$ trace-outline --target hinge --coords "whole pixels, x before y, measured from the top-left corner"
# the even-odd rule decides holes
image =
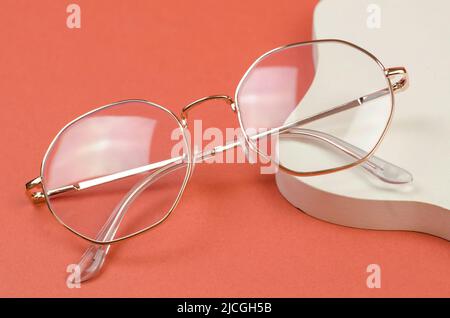
[[[38,177],[30,181],[25,185],[27,193],[34,204],[45,202],[45,196],[43,192],[42,185],[42,181],[41,177]]]
[[[409,79],[408,74],[405,68],[403,67],[391,67],[393,68],[389,68],[385,69],[385,75],[390,79],[392,84],[392,88],[394,92],[399,92],[405,90],[409,85]]]

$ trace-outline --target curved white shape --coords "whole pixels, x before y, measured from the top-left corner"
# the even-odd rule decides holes
[[[449,1],[435,1],[433,7],[423,3],[415,3],[413,7],[405,0],[396,1],[378,0],[382,16],[382,27],[378,29],[369,29],[366,24],[368,14],[366,10],[371,0],[357,0],[339,1],[323,0],[317,5],[314,20],[315,38],[342,38],[355,43],[375,53],[386,65],[402,64],[407,68],[410,75],[411,84],[406,91],[396,95],[396,107],[393,122],[381,146],[375,155],[406,169],[414,176],[414,182],[407,185],[391,185],[362,177],[363,169],[354,168],[328,175],[302,178],[291,176],[279,171],[276,177],[279,190],[288,201],[309,215],[337,224],[361,228],[420,231],[450,240],[450,138],[450,109],[446,101],[450,100],[450,72],[441,72],[450,68],[450,42],[442,40],[450,38],[450,29],[445,26],[446,14],[450,9]],[[424,19],[419,26],[414,19],[419,15]],[[400,34],[396,31],[400,25],[407,25]],[[418,34],[427,35],[421,39]]]

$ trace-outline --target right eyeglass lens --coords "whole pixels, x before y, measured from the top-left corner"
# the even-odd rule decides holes
[[[108,242],[126,237],[161,222],[169,213],[182,192],[184,183],[188,176],[187,151],[187,142],[182,133],[177,120],[168,111],[149,103],[137,101],[118,104],[95,111],[74,122],[64,129],[51,146],[43,165],[43,184],[47,193],[72,186],[79,187],[79,190],[63,191],[60,195],[48,195],[49,206],[57,218],[72,230],[92,240]]]

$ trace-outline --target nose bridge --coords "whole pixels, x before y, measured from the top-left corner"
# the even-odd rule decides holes
[[[236,109],[234,100],[230,96],[226,95],[211,95],[196,100],[192,102],[184,107],[183,108],[181,112],[181,121],[183,126],[186,127],[187,125],[188,112],[195,107],[203,103],[207,102],[211,100],[222,100],[229,104],[234,113],[235,111],[236,113]]]

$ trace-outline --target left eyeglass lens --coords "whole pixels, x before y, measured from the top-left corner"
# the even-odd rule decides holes
[[[166,110],[155,105],[139,101],[134,101],[109,106],[95,111],[68,125],[57,137],[47,152],[42,169],[43,187],[47,194],[50,209],[59,220],[72,230],[92,240],[107,242],[125,237],[157,224],[164,219],[173,208],[182,192],[184,183],[188,176],[187,154],[188,144],[175,117]]]
[[[242,80],[236,95],[236,102],[239,108],[242,127],[247,134],[250,143],[259,153],[291,171],[301,173],[314,173],[345,168],[357,163],[373,152],[383,137],[392,115],[393,103],[390,86],[382,66],[370,53],[348,43],[336,40],[326,40],[315,42],[300,43],[274,50],[263,56],[251,67]],[[274,132],[270,137],[255,138],[268,130]]]

